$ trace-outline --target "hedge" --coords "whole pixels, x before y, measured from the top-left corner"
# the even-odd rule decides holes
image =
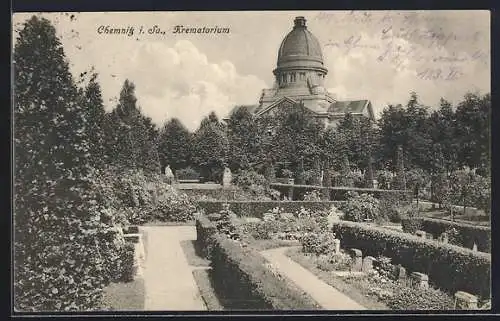
[[[477,252],[464,248],[431,240],[423,239],[413,235],[353,222],[341,221],[333,224],[332,230],[341,241],[342,247],[349,248],[357,248],[361,250],[364,256],[386,256],[392,258],[394,264],[400,264],[410,271],[422,272],[428,275],[430,281],[438,287],[451,293],[458,291],[464,291],[486,297],[490,295],[491,254]]]
[[[212,245],[214,241],[213,240],[213,236],[217,233],[217,229],[214,223],[204,216],[199,216],[196,221],[196,229],[197,237],[195,243],[195,250],[198,255],[205,258],[210,259]]]
[[[467,248],[472,248],[475,242],[479,251],[490,253],[491,251],[491,227],[477,226],[469,224],[429,218],[416,218],[414,219],[406,219],[402,221],[403,230],[408,230],[408,226],[411,224],[416,225],[416,228],[432,234],[435,238],[440,236],[444,232],[450,229],[454,228],[459,232],[458,241],[459,244]]]
[[[277,310],[315,310],[321,307],[308,295],[297,288],[292,282],[285,278],[281,279],[277,277],[265,266],[266,260],[258,252],[251,248],[243,247],[242,243],[231,240],[213,230],[215,225],[206,218],[200,217],[196,222],[198,239],[196,246],[211,258],[211,272],[214,289],[224,307],[230,309]],[[202,250],[205,244],[206,249]]]
[[[231,201],[227,202],[223,201],[198,201],[197,206],[199,210],[203,209],[206,214],[217,213],[222,209],[223,204],[229,204],[229,208],[237,215],[243,217],[253,217],[262,218],[263,214],[277,207],[283,208],[284,212],[291,213],[298,212],[302,206],[306,209],[315,211],[322,210],[326,210],[330,209],[332,205],[338,207],[344,202],[332,201],[327,202],[323,201]]]
[[[290,189],[292,189],[292,200],[302,200],[305,194],[314,190],[321,192],[322,196],[326,191],[328,194],[329,200],[338,201],[346,201],[348,192],[356,192],[360,194],[364,193],[371,194],[378,199],[386,195],[397,195],[403,200],[410,201],[412,197],[411,191],[397,190],[388,190],[369,188],[345,187],[329,187],[310,185],[295,185],[276,183],[271,183],[270,187],[279,191],[281,195],[290,196]]]

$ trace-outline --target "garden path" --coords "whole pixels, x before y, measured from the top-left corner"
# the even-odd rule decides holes
[[[145,226],[140,228],[141,232],[144,236],[146,249],[146,258],[144,270],[145,292],[145,299],[144,310],[196,310],[198,311],[207,309],[202,299],[192,273],[193,267],[189,266],[188,262],[185,256],[180,242],[184,240],[192,240],[196,239],[196,230],[194,226]]]
[[[290,259],[285,253],[290,247],[281,247],[260,252],[279,272],[293,281],[319,303],[324,309],[331,310],[365,310],[367,309],[331,286],[327,284],[299,264]]]

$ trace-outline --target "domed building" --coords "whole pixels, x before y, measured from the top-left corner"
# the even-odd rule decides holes
[[[371,102],[367,100],[338,101],[325,89],[324,82],[329,70],[324,66],[321,46],[318,40],[307,28],[305,18],[301,16],[295,18],[293,29],[285,36],[278,50],[277,66],[273,71],[275,78],[273,89],[263,89],[258,105],[242,106],[236,108],[246,108],[256,117],[273,113],[283,107],[296,106],[301,105],[308,109],[317,118],[322,120],[326,126],[336,126],[339,120],[349,113],[356,117],[364,116],[374,120],[374,116]]]

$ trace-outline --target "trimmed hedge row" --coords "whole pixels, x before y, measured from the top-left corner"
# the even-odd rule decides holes
[[[491,251],[491,227],[477,226],[469,224],[429,218],[415,218],[413,219],[406,219],[402,220],[403,230],[408,230],[412,224],[419,229],[431,234],[435,237],[439,237],[444,232],[450,229],[455,228],[459,233],[457,241],[459,245],[469,248],[472,248],[475,242],[479,251],[490,253]]]
[[[431,281],[438,287],[451,293],[458,291],[464,291],[486,297],[490,295],[491,254],[477,252],[464,248],[431,240],[422,239],[416,236],[408,234],[353,222],[342,221],[333,223],[333,231],[341,241],[342,246],[348,248],[357,248],[362,250],[364,256],[369,255],[375,257],[381,255],[392,258],[394,264],[400,264],[409,270],[428,274]]]
[[[237,215],[243,217],[253,217],[262,218],[263,214],[277,207],[283,208],[284,212],[291,213],[298,212],[302,206],[306,209],[315,211],[320,210],[328,210],[332,205],[338,207],[344,202],[332,201],[327,202],[323,201],[231,201],[227,202],[223,201],[198,201],[197,204],[198,209],[203,209],[206,214],[216,213],[223,209],[223,204],[229,204],[229,208]]]
[[[242,247],[241,243],[229,239],[213,230],[215,225],[203,216],[197,220],[197,235],[202,237],[197,240],[197,247],[211,258],[211,267],[212,283],[216,292],[224,307],[228,309],[299,310],[312,310],[319,309],[319,305],[308,295],[300,290],[287,279],[281,279],[276,276],[265,266],[266,260],[257,252],[250,248]]]
[[[217,231],[216,225],[204,216],[199,216],[196,220],[196,228],[197,238],[195,242],[195,250],[198,255],[205,258],[210,259],[211,251],[213,242],[214,242],[213,238]]]
[[[345,201],[349,192],[356,192],[360,194],[364,193],[371,194],[376,198],[380,198],[386,195],[396,195],[403,200],[410,201],[412,197],[411,191],[397,190],[388,190],[368,188],[344,187],[329,187],[310,185],[293,185],[277,183],[271,183],[270,187],[279,191],[281,195],[289,196],[291,192],[293,200],[302,200],[305,194],[315,190],[321,192],[322,195],[327,194],[329,200],[338,201]]]

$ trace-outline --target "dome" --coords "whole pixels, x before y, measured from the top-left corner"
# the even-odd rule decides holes
[[[296,17],[294,21],[294,27],[283,40],[279,49],[278,55],[277,66],[279,68],[299,68],[308,67],[324,69],[322,52],[320,44],[316,37],[307,29],[305,17]]]

